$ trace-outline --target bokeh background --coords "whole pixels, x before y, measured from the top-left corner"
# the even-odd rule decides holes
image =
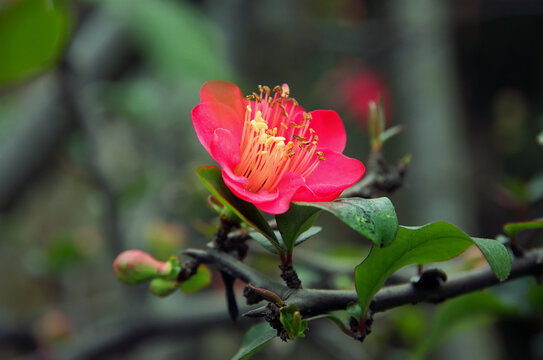
[[[188,246],[205,247],[217,219],[206,203],[207,193],[193,171],[197,166],[213,163],[191,129],[190,111],[199,101],[199,89],[206,80],[221,79],[236,82],[247,95],[259,85],[289,83],[292,95],[307,109],[334,109],[341,115],[348,132],[347,154],[365,161],[369,151],[365,119],[368,101],[383,97],[389,125],[405,124],[405,131],[385,144],[385,154],[392,164],[408,152],[413,158],[404,187],[392,197],[402,225],[417,225],[444,219],[479,237],[496,237],[504,222],[534,219],[543,213],[543,146],[536,139],[543,129],[543,3],[537,1],[327,0],[192,0],[3,0],[0,4],[0,359],[227,359],[236,352],[251,321],[230,322],[218,275],[207,290],[189,295],[177,293],[163,300],[151,296],[144,285],[132,289],[115,281],[110,265],[118,253],[129,248],[144,249],[162,260]],[[436,359],[543,359],[543,292],[533,279],[525,279],[436,307],[432,305],[408,306],[377,316],[372,333],[362,345],[349,338],[324,319],[310,323],[308,337],[286,344],[274,340],[255,358],[344,359],[404,359],[415,352]],[[294,258],[305,286],[352,287],[352,268],[364,258],[368,244],[335,220],[321,214],[322,233],[299,248]],[[249,262],[262,271],[278,276],[277,263],[253,244]],[[448,271],[466,269],[481,263],[476,253],[468,252],[461,261],[443,265]],[[542,232],[528,232],[519,239],[524,246],[541,245]]]

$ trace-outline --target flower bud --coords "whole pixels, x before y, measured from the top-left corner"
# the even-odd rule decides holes
[[[162,262],[158,261],[148,254],[139,250],[127,250],[118,255],[113,264],[114,273],[119,280],[127,284],[138,284],[159,276],[168,276],[172,271],[173,267],[171,262]]]
[[[172,293],[178,288],[179,284],[176,280],[170,280],[162,278],[155,278],[150,282],[149,289],[151,293],[157,296],[162,297],[168,296]]]

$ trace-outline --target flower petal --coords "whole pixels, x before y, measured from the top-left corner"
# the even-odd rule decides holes
[[[233,172],[226,168],[223,168],[223,178],[226,184],[235,195],[244,200],[252,203],[261,210],[270,214],[280,214],[287,211],[294,195],[304,184],[304,180],[300,175],[292,173],[286,173],[278,186],[277,190],[273,193],[262,190],[256,193],[248,191],[243,185],[248,183],[247,178],[234,175]]]
[[[216,129],[225,129],[230,131],[232,137],[230,141],[239,145],[241,141],[241,137],[243,129],[243,124],[244,118],[237,115],[231,107],[217,102],[206,102],[200,104],[194,108],[191,115],[193,124],[197,134],[198,138],[207,151],[210,153],[210,145],[213,140]]]
[[[318,201],[331,201],[338,197],[342,191],[356,183],[361,178],[365,171],[364,165],[359,161],[355,159],[347,157],[339,152],[328,149],[320,149],[323,153],[326,160],[321,162],[317,168],[305,179],[306,186],[300,189],[293,198],[292,201],[307,201],[311,202]]]
[[[223,168],[227,168],[232,170],[241,162],[241,153],[239,143],[233,140],[234,137],[231,131],[223,128],[219,128],[214,131],[213,139],[211,143],[209,152],[213,159]]]
[[[271,202],[276,200],[278,196],[278,190],[273,193],[261,190],[257,193],[252,192],[246,189],[244,185],[246,185],[249,183],[246,177],[242,176],[235,175],[231,168],[226,167],[222,167],[222,173],[225,183],[235,195],[244,200],[250,202],[254,204],[258,207],[258,203],[264,203]]]
[[[319,138],[318,145],[321,148],[327,148],[341,153],[344,149],[346,144],[346,134],[344,126],[340,117],[335,111],[327,110],[318,110],[310,112],[312,119],[309,127],[314,129]],[[295,122],[299,124],[302,123],[302,119],[303,114],[298,114]]]
[[[262,202],[255,205],[263,211],[274,215],[283,213],[287,211],[294,196],[297,191],[304,186],[304,179],[300,175],[288,172],[284,175],[278,186],[277,193],[278,193],[277,198],[273,201]]]
[[[233,111],[239,116],[243,118],[245,111],[245,101],[239,88],[234,84],[230,82],[215,80],[217,81],[207,81],[202,87],[200,91],[201,102],[216,102],[221,103],[232,108]]]

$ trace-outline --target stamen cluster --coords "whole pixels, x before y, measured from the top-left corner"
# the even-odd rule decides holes
[[[246,98],[250,101],[246,108],[241,144],[241,160],[234,170],[235,175],[246,177],[249,182],[246,186],[247,190],[257,193],[261,190],[272,192],[276,189],[281,179],[286,172],[292,172],[300,175],[304,178],[310,175],[325,158],[322,152],[316,151],[319,138],[314,129],[310,127],[311,119],[311,114],[304,112],[302,117],[295,117],[298,107],[297,101],[289,96],[289,89],[286,84],[281,87],[277,86],[272,90],[266,86],[259,86],[259,93],[254,93]],[[301,119],[300,123],[295,123],[294,119]]]

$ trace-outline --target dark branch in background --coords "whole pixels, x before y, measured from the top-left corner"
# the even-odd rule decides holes
[[[216,311],[206,315],[199,314],[198,316],[176,320],[156,318],[150,319],[140,319],[137,324],[132,324],[113,336],[109,335],[101,341],[88,345],[69,358],[76,360],[93,360],[118,359],[120,355],[134,352],[138,347],[143,345],[145,342],[156,339],[170,338],[178,343],[180,338],[192,342],[199,336],[209,328],[222,324],[226,325],[231,323],[224,312]]]
[[[78,100],[79,89],[77,81],[70,66],[67,62],[62,62],[57,72],[57,77],[61,92],[62,104],[65,108],[68,116],[72,121],[76,123],[83,134],[89,150],[89,154],[86,166],[93,181],[98,190],[102,193],[104,204],[104,211],[102,220],[104,235],[111,250],[112,254],[118,254],[124,250],[122,244],[123,242],[119,224],[119,214],[115,191],[102,170],[98,162],[98,150],[96,136],[93,131],[93,129]]]
[[[64,141],[78,126],[74,119],[63,111],[63,97],[61,88],[55,87],[46,92],[41,91],[40,96],[33,99],[33,107],[25,119],[21,119],[21,127],[15,131],[14,135],[8,138],[6,143],[0,146],[0,212],[7,212],[20,200],[25,193],[39,178],[54,160],[61,148]],[[121,40],[122,36],[119,26],[109,21],[105,15],[96,12],[89,15],[77,30],[73,37],[72,44],[67,52],[66,57],[72,66],[77,69],[79,75],[87,81],[110,76],[125,68],[130,56],[126,42]],[[101,41],[97,41],[92,37],[100,37]]]
[[[4,325],[0,325],[0,349],[9,349],[14,350],[20,353],[33,353],[37,351],[39,347],[39,343],[37,339],[34,334],[30,331],[26,329],[16,328],[12,328]]]
[[[399,161],[396,165],[392,166],[387,163],[381,150],[371,153],[368,158],[366,172],[362,180],[343,192],[342,197],[353,197],[374,198],[382,196],[387,196],[393,193],[403,185],[405,176],[408,168],[408,162],[405,158]]]
[[[53,161],[67,135],[75,128],[75,123],[61,112],[56,105],[61,97],[56,88],[46,99],[36,99],[39,103],[26,120],[26,124],[16,133],[7,139],[7,143],[0,148],[0,212],[8,212],[18,201],[28,188],[32,186],[37,178]]]
[[[534,276],[540,280],[543,275],[543,249],[536,249],[529,252],[522,258],[516,258],[513,262],[512,270],[508,279],[502,282],[497,279],[491,269],[487,267],[449,276],[448,280],[437,288],[429,289],[423,289],[417,288],[410,283],[385,287],[375,295],[371,307],[374,312],[380,312],[404,305],[424,302],[437,303],[461,295],[513,280],[521,277]],[[345,309],[350,302],[357,302],[358,298],[355,290],[332,290],[304,289],[292,290],[283,285],[272,282],[264,276],[256,272],[248,266],[231,257],[226,256],[213,250],[202,250],[188,249],[184,253],[221,270],[227,272],[243,281],[274,292],[279,295],[288,305],[293,304],[298,307],[303,316],[308,317],[319,315],[331,311]],[[245,315],[252,317],[260,317],[265,316],[267,310],[263,307],[251,311]]]

